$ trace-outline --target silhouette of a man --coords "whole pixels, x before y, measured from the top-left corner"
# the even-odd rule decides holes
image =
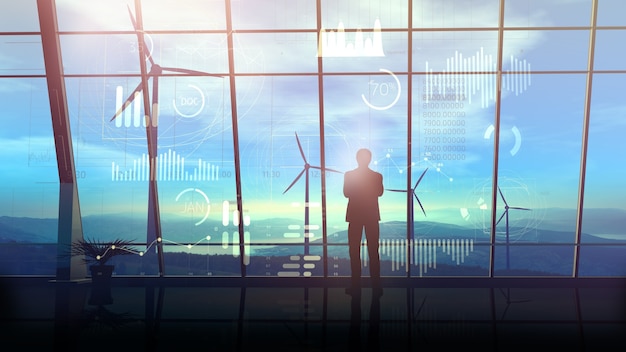
[[[383,193],[383,178],[381,174],[370,169],[371,153],[368,149],[358,149],[356,156],[358,167],[345,173],[343,191],[344,195],[348,200],[346,219],[348,223],[348,238],[351,269],[351,287],[346,289],[346,293],[353,294],[360,290],[361,268],[361,260],[360,255],[362,234],[365,229],[370,268],[370,275],[375,294],[383,294],[380,285],[380,262],[378,245],[379,241],[379,230],[380,213],[378,199]]]

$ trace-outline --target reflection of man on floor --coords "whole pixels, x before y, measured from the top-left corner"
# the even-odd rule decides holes
[[[380,264],[378,244],[379,240],[379,227],[380,215],[378,199],[383,193],[383,178],[381,174],[372,170],[368,167],[371,160],[371,152],[367,149],[359,149],[356,155],[358,167],[345,173],[343,191],[348,200],[346,219],[348,223],[348,237],[351,268],[351,287],[345,291],[350,294],[360,291],[361,261],[360,255],[362,234],[365,229],[370,267],[370,275],[375,294],[380,295],[382,291],[380,284]]]

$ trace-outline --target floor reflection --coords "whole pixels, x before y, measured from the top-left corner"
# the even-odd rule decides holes
[[[371,288],[364,287],[358,295],[347,295],[342,286],[254,285],[210,285],[213,281],[197,281],[192,285],[181,283],[174,285],[151,284],[115,285],[107,289],[98,289],[89,284],[45,283],[11,286],[3,296],[11,301],[12,310],[4,311],[2,317],[4,346],[19,348],[57,349],[65,351],[134,350],[165,351],[195,348],[229,351],[269,350],[276,351],[322,350],[327,351],[439,350],[450,348],[478,348],[484,351],[508,350],[517,348],[594,350],[626,343],[626,286],[600,287],[474,287],[470,288],[442,287],[386,287],[383,296],[372,294]]]

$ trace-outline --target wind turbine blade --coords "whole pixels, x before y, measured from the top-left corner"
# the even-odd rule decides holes
[[[142,83],[140,82],[139,84],[129,96],[119,109],[117,111],[114,116],[109,120],[112,121],[121,115],[124,110],[134,101],[136,94],[142,90]]]
[[[181,68],[167,67],[162,67],[160,68],[164,71],[168,71],[181,73],[193,75],[204,76],[208,76],[224,78],[223,77],[222,75],[208,73],[206,72],[199,71],[188,69]]]
[[[304,153],[300,142],[296,131],[295,133],[296,139],[299,150],[303,160],[307,163],[307,160]]]
[[[425,217],[426,215],[425,211],[419,199],[415,193],[412,194],[414,195],[423,213]]]
[[[328,168],[324,168],[324,171],[328,171],[338,173],[343,173],[343,172],[336,170]]]
[[[499,186],[498,185],[498,190],[501,197],[506,207],[507,206],[508,208],[508,203],[507,203],[505,198],[504,197],[502,192]]]
[[[137,34],[137,36],[142,35],[143,35],[143,32],[138,30],[138,26],[133,14],[131,10],[129,5],[127,5],[127,7],[132,24],[134,29]],[[154,62],[151,55],[149,50],[145,43],[145,40],[143,40],[143,52],[144,56],[148,59],[153,66]]]
[[[532,209],[520,207],[509,207],[509,209],[523,210],[527,210],[529,211]]]
[[[407,192],[406,190],[396,189],[386,189],[387,191],[396,192]]]
[[[283,193],[284,194],[299,180],[306,170],[307,169],[303,169],[293,181],[286,189]]]
[[[413,189],[415,190],[420,182],[424,176],[426,172],[429,169],[427,168],[426,168],[421,175],[417,181]]]
[[[510,301],[506,306],[501,317],[501,320],[504,320],[504,318],[510,306]]]
[[[324,168],[317,166],[310,165],[309,167],[315,169],[321,170],[323,172],[329,171],[331,172],[342,173],[342,172],[332,169],[328,168]]]
[[[507,211],[505,211],[505,213],[504,211],[498,220],[497,219],[496,225],[500,224],[499,223],[506,214]]]

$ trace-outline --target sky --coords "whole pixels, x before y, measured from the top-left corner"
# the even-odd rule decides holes
[[[322,55],[323,97],[317,75],[319,50],[314,1],[233,1],[234,67],[239,76],[230,81],[224,4],[220,1],[152,1],[141,9],[150,59],[161,66],[191,69],[225,77],[159,77],[158,107],[159,198],[163,217],[186,217],[195,224],[220,219],[232,227],[236,199],[232,107],[236,107],[244,215],[252,221],[288,217],[299,227],[305,210],[305,175],[286,192],[306,163],[321,167],[320,141],[323,129],[326,174],[325,187],[328,226],[331,231],[345,230],[342,173],[356,167],[355,151],[363,147],[373,150],[372,168],[383,174],[386,189],[408,189],[425,173],[416,190],[427,216],[417,207],[416,221],[429,220],[481,229],[488,225],[491,206],[496,111],[500,112],[499,185],[509,203],[534,209],[530,214],[512,215],[511,223],[524,228],[552,227],[549,209],[576,210],[581,167],[589,36],[590,0],[506,1],[505,27],[579,26],[569,30],[506,30],[503,37],[501,106],[495,106],[498,61],[498,31],[489,29],[498,25],[498,1],[419,1],[414,4],[413,27],[411,46],[413,61],[408,63],[408,46],[406,1],[322,1],[321,22],[332,42],[345,49],[340,56]],[[136,17],[134,5],[128,1],[57,1],[68,104],[82,214],[89,217],[117,214],[145,217],[147,196],[146,136],[141,95],[117,119],[110,121],[123,100],[137,87],[140,56],[127,5]],[[34,32],[32,35],[0,36],[0,121],[11,126],[0,130],[2,170],[0,216],[56,217],[58,178],[47,91],[34,1],[26,1],[6,12],[8,1],[3,0],[0,31]],[[625,213],[623,180],[626,174],[622,153],[626,148],[626,105],[621,94],[624,74],[610,72],[625,69],[623,46],[613,44],[625,31],[605,29],[597,32],[594,70],[602,71],[593,76],[585,184],[585,208],[593,209],[616,208]],[[380,198],[383,221],[406,221],[406,194],[387,192]],[[309,181],[311,225],[322,226],[322,180],[319,172],[311,168]],[[600,1],[598,25],[626,25],[615,13],[619,3]],[[347,49],[376,43],[379,49],[353,54]],[[252,29],[298,29],[307,31],[252,33]],[[203,30],[195,34],[171,35],[170,30]],[[122,34],[78,34],[98,30],[127,32]],[[341,25],[347,29],[342,41],[337,30]],[[471,28],[464,32],[431,29]],[[156,80],[150,79],[151,96]],[[320,124],[320,101],[324,119]],[[374,30],[378,21],[383,32]]]

